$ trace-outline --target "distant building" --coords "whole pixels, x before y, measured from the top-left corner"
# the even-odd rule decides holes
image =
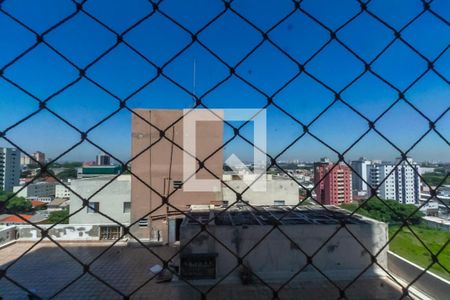
[[[108,166],[84,166],[78,169],[77,173],[77,177],[78,179],[95,177],[107,175],[115,175],[119,174],[122,170],[121,166],[114,165],[110,165]]]
[[[251,188],[247,189],[248,185],[248,181],[252,182],[258,179],[257,175],[247,175],[224,174],[222,179],[225,183],[222,187],[223,201],[225,205],[231,204],[236,201],[236,192],[240,193],[246,190],[242,196],[242,200],[249,202],[250,205],[276,205],[280,206],[285,205],[297,205],[299,202],[299,185],[294,181],[290,179],[273,177],[271,174],[262,179],[266,180],[266,191],[262,192],[255,191]]]
[[[88,198],[92,195],[97,192],[89,201],[91,207],[83,207],[83,201],[75,194],[71,194],[69,209],[70,213],[78,212],[69,218],[69,224],[76,224],[101,225],[105,228],[104,231],[111,232],[120,233],[122,229],[113,221],[101,215],[98,210],[116,221],[126,225],[130,224],[130,219],[131,201],[130,197],[131,181],[130,175],[122,175],[113,180],[114,176],[105,176],[90,178],[72,180],[71,187],[80,197]]]
[[[20,174],[21,174],[20,159],[20,150],[13,148],[0,148],[0,190],[8,192],[12,192],[14,186],[19,184]]]
[[[71,194],[70,190],[63,185],[61,184],[57,184],[55,188],[55,198],[69,199]],[[68,185],[68,183],[65,184]]]
[[[352,203],[352,173],[350,168],[346,165],[342,163],[334,164],[323,158],[322,161],[314,164],[314,182],[316,186],[315,190],[316,194],[316,199],[319,203],[333,205],[339,205],[345,203]]]
[[[96,156],[96,165],[99,166],[110,166],[111,164],[111,157],[108,155],[104,153],[102,153]]]
[[[39,151],[37,151],[33,153],[33,156],[35,160],[41,164],[45,164],[46,160],[46,157],[44,153]]]
[[[47,204],[47,209],[49,212],[54,211],[58,211],[66,209],[69,207],[69,203],[70,201],[66,199],[56,198]]]
[[[13,191],[18,192],[17,196],[32,200],[37,200],[48,203],[55,197],[56,186],[57,184],[53,182],[37,182],[22,186],[14,186]]]
[[[396,200],[404,204],[418,204],[420,200],[420,191],[421,181],[419,175],[421,171],[419,165],[411,158],[407,158],[407,161],[402,161],[397,167],[398,159],[396,163],[373,163],[368,168],[368,178],[369,183],[372,187],[377,188],[377,194],[380,198]]]
[[[354,170],[352,176],[352,187],[353,191],[358,192],[362,192],[367,193],[368,191],[368,187],[366,182],[368,181],[368,167],[371,163],[371,161],[366,159],[362,157],[357,160],[351,162],[352,169]]]
[[[30,157],[26,155],[22,155],[20,159],[20,162],[21,166],[26,166],[32,164],[32,161]]]

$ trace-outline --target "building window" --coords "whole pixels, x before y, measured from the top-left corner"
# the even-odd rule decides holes
[[[140,219],[138,223],[139,227],[147,227],[148,225],[148,219],[146,218],[142,218],[144,219]]]
[[[180,189],[182,187],[183,183],[182,181],[178,180],[174,180],[173,183],[173,188],[176,189]]]
[[[87,206],[87,213],[96,213],[99,209],[99,202],[89,202],[89,206]]]
[[[281,205],[285,205],[285,200],[274,200],[274,205],[278,205],[277,206]]]
[[[120,227],[118,226],[103,226],[101,227],[100,228],[100,239],[103,240],[115,240],[119,239],[120,235]]]
[[[130,213],[131,207],[131,202],[124,202],[123,205],[123,213]]]

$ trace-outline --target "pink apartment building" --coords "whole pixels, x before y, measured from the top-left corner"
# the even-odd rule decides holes
[[[340,163],[333,168],[334,164],[328,161],[322,160],[322,161],[314,164],[314,181],[317,185],[315,189],[317,201],[325,205],[339,205],[345,203],[352,203],[352,171],[347,165]]]

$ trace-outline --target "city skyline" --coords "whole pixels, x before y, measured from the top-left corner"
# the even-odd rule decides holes
[[[306,72],[295,78],[299,68],[267,40],[244,62],[236,68],[235,73],[262,91],[257,91],[234,75],[211,92],[206,93],[229,74],[229,70],[204,48],[195,43],[164,68],[163,72],[183,88],[177,86],[161,76],[127,101],[130,109],[191,108],[194,101],[188,92],[195,93],[208,108],[260,108],[267,104],[267,96],[272,96],[274,103],[303,123],[308,124],[334,100],[335,94],[323,84],[338,92],[364,71],[365,65],[335,40],[305,66]],[[440,118],[435,127],[446,141],[432,131],[409,154],[418,161],[433,160],[450,161],[448,142],[450,135],[449,88],[436,72],[430,71],[403,93],[406,99],[432,121]],[[3,71],[3,75],[40,99],[44,99],[79,76],[79,72],[46,46],[41,44]],[[47,102],[48,108],[84,132],[120,107],[118,100],[86,79],[82,79]],[[156,70],[124,45],[120,45],[86,71],[86,75],[120,99],[128,97],[156,74]],[[77,65],[82,68],[116,43],[116,37],[84,14],[81,14],[45,36],[45,40]],[[79,141],[81,135],[44,109],[5,135],[30,153],[39,148],[53,158]],[[191,36],[159,13],[126,33],[123,38],[158,65],[162,65],[191,41]],[[197,37],[209,48],[228,64],[234,65],[262,40],[259,33],[235,15],[226,13]],[[269,33],[269,38],[302,64],[329,40],[329,32],[298,11]],[[308,128],[310,132],[341,153],[368,129],[368,122],[342,102],[337,102]],[[370,68],[402,92],[427,69],[427,62],[397,39]],[[374,120],[399,98],[397,91],[371,73],[366,73],[340,94],[343,100],[370,120]],[[438,56],[446,49],[449,28],[426,12],[402,32],[402,37],[428,59],[435,60],[434,68],[446,77],[449,55]],[[405,152],[429,129],[429,121],[404,101],[400,101],[377,122],[374,127]],[[365,60],[370,61],[394,38],[393,32],[366,14],[361,14],[337,33],[337,37]],[[131,151],[131,112],[123,110],[88,134],[90,139],[121,160],[129,160]],[[22,19],[39,34],[76,8],[72,2],[44,3],[25,9],[12,1],[6,1],[1,8]],[[0,132],[39,109],[37,101],[0,77]],[[267,108],[267,127],[268,153],[274,157],[304,132],[302,126],[272,105]],[[87,2],[83,8],[120,33],[152,9],[150,4],[138,1],[122,11],[120,6]],[[189,30],[198,30],[224,8],[219,3],[207,2],[195,8],[162,2],[159,9],[182,21]],[[6,65],[19,53],[35,42],[35,37],[2,13],[0,24],[7,34],[1,41],[0,66]],[[231,6],[264,30],[268,30],[282,16],[287,15],[294,6],[290,1],[279,5],[273,10],[274,1],[253,7],[250,2],[238,1]],[[305,11],[314,15],[325,25],[335,30],[360,9],[358,2],[321,5],[317,2],[306,1],[301,5]],[[346,155],[352,160],[364,155],[371,159],[390,160],[400,154],[380,136],[372,131]],[[376,1],[367,6],[376,14],[385,17],[392,27],[398,30],[423,7],[420,1],[404,3],[394,19],[388,12],[396,6],[388,1]],[[318,160],[322,156],[336,156],[325,146],[307,134],[278,159]],[[65,156],[61,160],[87,160],[101,151],[85,142]],[[244,159],[249,159],[250,145],[236,141],[225,149],[226,157],[235,152]],[[449,4],[443,1],[431,3],[432,7],[444,12]],[[252,128],[248,125],[240,132],[251,139]],[[184,12],[197,10],[196,18],[186,19]],[[225,140],[233,135],[232,129],[225,127]],[[11,146],[1,137],[0,146]],[[342,18],[336,18],[336,12],[342,12]],[[223,47],[232,43],[239,47]],[[159,24],[159,30],[155,30],[154,23]],[[194,88],[194,60],[196,72]],[[364,33],[370,27],[371,35]]]

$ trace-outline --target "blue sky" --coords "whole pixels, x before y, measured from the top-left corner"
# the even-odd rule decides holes
[[[229,74],[227,67],[196,43],[167,65],[167,61],[191,42],[191,36],[157,11],[153,16],[125,34],[124,39],[155,64],[165,66],[164,73],[188,90],[193,90],[193,65],[196,60],[196,95],[201,96]],[[334,100],[334,94],[308,75],[302,74],[277,93],[280,88],[297,74],[297,66],[266,40],[247,60],[236,68],[236,72],[267,95],[274,96],[274,102],[303,123],[309,123]],[[78,71],[42,43],[3,72],[4,76],[43,100],[78,77]],[[83,68],[116,43],[116,36],[81,12],[45,36],[45,40],[79,67]],[[154,68],[124,45],[120,45],[87,70],[87,75],[119,98],[126,98],[156,74]],[[118,101],[85,79],[81,80],[49,101],[49,108],[81,130],[86,130],[118,108]],[[79,134],[46,111],[43,111],[8,132],[6,136],[29,152],[40,150],[53,158],[80,140]],[[230,65],[234,65],[262,40],[261,34],[229,10],[199,35],[199,40]],[[329,33],[305,14],[297,11],[269,33],[269,39],[302,64],[330,39]],[[364,70],[364,64],[334,40],[306,65],[306,71],[336,91],[341,90]],[[367,129],[367,122],[342,103],[338,102],[310,127],[311,132],[339,151],[343,151]],[[394,37],[393,32],[364,12],[337,33],[338,38],[366,61],[371,61]],[[427,68],[427,63],[399,40],[372,64],[372,69],[402,91]],[[367,73],[342,93],[342,98],[369,119],[374,120],[397,99],[397,92],[372,74]],[[5,0],[2,5],[3,9],[40,34],[76,10],[72,1],[31,1],[25,5],[20,1]],[[406,150],[428,129],[428,121],[404,102],[400,102],[377,122],[376,127],[400,148]],[[425,13],[402,32],[402,37],[429,59],[433,60],[449,46],[450,27],[429,12]],[[84,9],[120,34],[138,20],[153,11],[147,0],[115,1],[98,0],[85,2]],[[406,98],[433,121],[449,108],[450,89],[445,81],[433,72],[429,72],[404,94]],[[234,75],[202,99],[209,108],[260,108],[266,104],[266,98]],[[129,99],[127,105],[131,108],[189,108],[193,103],[188,94],[165,78],[160,78]],[[225,8],[221,1],[166,1],[160,4],[159,9],[190,30],[197,31]],[[131,112],[122,111],[90,133],[91,139],[124,161],[130,157]],[[232,2],[231,7],[265,32],[294,9],[293,1],[239,1]],[[0,77],[0,132],[37,109],[39,103]],[[356,0],[340,1],[303,0],[301,8],[334,31],[361,10]],[[35,42],[35,35],[0,12],[0,66],[4,66]],[[276,155],[302,133],[302,127],[273,106],[267,110],[267,128],[268,153]],[[368,5],[369,10],[398,30],[424,9],[421,1],[373,0]],[[393,159],[399,154],[376,133],[371,132],[350,151],[346,158],[353,159],[362,155],[375,159]],[[304,136],[279,159],[314,160],[326,155],[333,156],[330,150],[310,136]],[[432,132],[410,153],[418,160],[450,160],[449,146]],[[61,160],[92,160],[99,150],[85,143],[66,155]],[[434,0],[429,7],[448,22],[450,18],[450,1]],[[435,69],[448,80],[450,67],[450,49],[435,62]],[[229,146],[226,153],[236,152],[245,159],[250,159],[251,147],[237,140]],[[436,123],[436,129],[450,141],[450,111]],[[252,129],[249,125],[242,133],[250,137]],[[4,140],[0,139],[0,146],[10,146]]]

